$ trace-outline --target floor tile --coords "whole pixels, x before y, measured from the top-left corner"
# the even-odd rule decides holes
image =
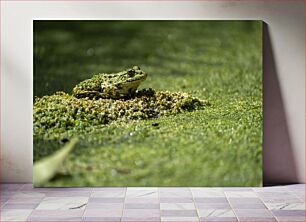
[[[160,188],[150,187],[131,187],[127,188],[121,187],[98,187],[90,188],[86,187],[70,188],[33,188],[32,184],[6,184],[1,187],[1,219],[7,221],[13,220],[24,221],[72,221],[113,222],[120,221],[127,222],[182,221],[187,222],[199,221],[198,215],[201,216],[200,220],[205,222],[212,221],[237,222],[236,214],[241,222],[300,222],[305,221],[305,185],[296,185],[256,188],[243,187],[209,188],[194,187],[190,188],[186,187],[164,187]]]
[[[301,217],[302,218],[292,217],[281,217],[277,218],[277,221],[280,222],[305,222],[306,220],[305,218]]]
[[[230,197],[228,198],[235,197],[239,197],[237,198],[241,197],[243,198],[247,197],[251,197],[252,199],[252,197],[256,198],[257,196],[258,195],[254,192],[250,191],[225,191],[225,193],[226,197]]]
[[[124,198],[125,196],[125,192],[127,192],[123,189],[120,189],[116,190],[108,190],[98,191],[94,191],[91,193],[91,197],[103,197],[110,198],[115,197]]]
[[[107,191],[111,192],[116,191],[122,191],[126,192],[127,188],[125,187],[93,187],[91,191],[93,192],[100,191]]]
[[[266,203],[267,208],[270,210],[305,210],[305,203]]]
[[[7,203],[3,202],[0,202],[0,208],[2,209],[5,205]]]
[[[31,213],[33,211],[29,209],[2,209],[1,212],[1,219],[0,221],[6,222],[9,221],[25,221]]]
[[[128,187],[126,193],[126,198],[158,198],[158,189],[156,188],[132,188]]]
[[[233,217],[201,217],[200,220],[202,222],[238,222],[237,218]]]
[[[124,204],[122,203],[95,203],[89,202],[86,207],[86,209],[123,209]]]
[[[195,210],[161,210],[161,216],[164,217],[197,217],[197,211]]]
[[[34,204],[30,203],[28,204],[24,204],[16,203],[18,204],[13,203],[13,204],[8,203],[1,209],[35,209],[38,205],[39,204]]]
[[[68,217],[32,217],[30,216],[27,220],[27,222],[33,222],[31,221],[40,222],[69,222],[67,221],[72,222],[78,222],[82,221],[83,218],[81,217],[72,217],[74,216]]]
[[[272,214],[269,210],[265,209],[234,209],[234,211],[238,219],[243,218],[274,218]]]
[[[230,198],[232,197],[228,198],[229,203],[232,204],[259,204],[264,203],[258,198]]]
[[[28,192],[36,192],[45,193],[49,191],[54,191],[58,190],[59,191],[63,190],[63,188],[57,188],[41,187],[34,187],[33,184],[28,184],[30,183],[26,184],[25,184],[21,187],[20,191],[25,192],[23,191]]]
[[[2,183],[4,184],[0,184],[0,188],[1,192],[4,191],[16,191],[21,189],[21,187],[25,184],[10,184]]]
[[[160,203],[160,209],[163,210],[195,210],[196,208],[195,209],[195,204],[193,203]]]
[[[224,197],[207,197],[209,198],[203,197],[195,197],[194,199],[196,203],[228,203],[228,200]]]
[[[159,187],[128,187],[126,188],[127,192],[132,192],[137,191],[135,192],[139,191],[144,192],[142,191],[147,192],[158,192]]]
[[[274,218],[252,218],[246,217],[248,218],[239,218],[239,222],[276,222],[278,221]]]
[[[159,222],[161,221],[160,217],[122,217],[121,222]]]
[[[37,207],[36,209],[39,210],[61,210],[80,209],[85,209],[85,207],[88,201],[88,197],[45,197],[42,201]]]
[[[83,217],[83,220],[81,221],[86,222],[119,222],[121,221],[121,217]]]
[[[185,187],[160,187],[158,188],[159,192],[179,192],[184,193],[188,192],[187,193],[191,192],[191,189],[193,188]]]
[[[290,190],[301,190],[305,191],[306,188],[305,184],[294,184],[290,185],[287,185],[286,188]]]
[[[191,188],[192,193],[194,197],[215,197],[213,198],[218,197],[225,197],[225,194],[223,190],[221,189],[205,188]]]
[[[90,197],[88,201],[90,203],[122,203],[124,202],[124,198],[106,198]]]
[[[91,191],[49,191],[45,193],[47,197],[72,197],[76,196],[83,197],[89,197],[91,195]]]
[[[234,209],[267,209],[267,207],[262,203],[240,203],[234,202],[236,203],[231,203],[231,207]]]
[[[271,192],[286,193],[289,191],[287,187],[288,186],[271,186],[267,187],[257,187],[252,189],[256,192]]]
[[[290,199],[278,197],[273,197],[271,198],[262,198],[262,201],[265,203],[294,203],[301,202],[303,201],[297,198],[294,198]]]
[[[32,183],[26,183],[28,184],[23,184],[21,188],[19,189],[22,191],[32,191],[34,188]]]
[[[231,207],[229,203],[227,202],[223,203],[197,203],[195,204],[197,209],[230,209]]]
[[[160,210],[158,209],[124,209],[123,213],[123,217],[142,218],[151,218],[160,217]]]
[[[261,192],[263,193],[258,193],[258,195],[263,202],[268,203],[294,203],[302,201],[300,200],[294,195],[288,192],[286,193],[267,192]]]
[[[199,218],[197,217],[161,217],[161,222],[199,222]]]
[[[91,187],[52,187],[50,188],[38,188],[41,189],[46,189],[51,192],[67,192],[71,193],[76,192],[90,192],[94,189]],[[35,189],[37,189],[36,187]]]
[[[38,204],[45,198],[41,197],[36,198],[28,197],[30,198],[23,197],[25,198],[10,198],[7,202],[7,203],[14,204]]]
[[[159,199],[157,198],[126,198],[125,201],[125,203],[141,203],[145,204],[150,203],[158,204],[159,203]]]
[[[305,191],[294,191],[296,192],[291,192],[291,194],[295,195],[297,198],[303,202],[305,202],[305,198],[306,200],[305,195]]]
[[[126,203],[124,206],[125,209],[160,209],[160,204],[154,203]]]
[[[193,198],[183,197],[160,197],[160,203],[193,203]]]
[[[189,188],[159,188],[159,196],[161,197],[168,198],[166,197],[181,198],[185,198],[183,197],[191,198],[192,196],[192,194]]]
[[[84,213],[84,217],[121,217],[122,215],[123,209],[86,209]]]
[[[305,210],[272,210],[272,213],[277,217],[304,217],[305,219]]]
[[[257,192],[257,195],[260,197],[270,197],[281,196],[281,197],[285,196],[289,196],[293,197],[290,191],[288,189],[287,192],[277,192],[267,191]]]
[[[225,191],[239,191],[237,192],[241,191],[243,192],[246,191],[251,191],[255,192],[254,191],[252,187],[223,187],[222,190]]]
[[[4,196],[9,196],[10,197],[16,193],[20,191],[14,191],[6,190],[2,190],[0,191],[1,197]]]
[[[198,213],[200,217],[206,217],[204,218],[211,217],[235,217],[235,215],[233,211],[234,210],[228,209],[200,209],[199,208]]]
[[[84,210],[80,209],[68,210],[40,210],[34,209],[36,210],[33,210],[30,216],[30,218],[39,218],[69,218],[82,217]]]
[[[39,192],[35,192],[21,191],[17,191],[19,192],[15,192],[12,196],[11,198],[15,198],[16,199],[21,198],[19,199],[26,198],[41,198],[45,197],[45,193]]]
[[[2,196],[1,195],[0,200],[1,205],[6,203],[9,199],[10,197],[5,196],[7,197]]]

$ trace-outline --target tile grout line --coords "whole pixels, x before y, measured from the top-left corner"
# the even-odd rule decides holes
[[[26,221],[29,219],[27,218],[31,218],[30,217],[33,213],[34,211],[46,197],[46,193],[44,191],[43,194],[44,195],[42,199],[41,197],[41,199],[37,205],[34,209],[32,209],[31,213],[26,217]],[[31,189],[35,189],[34,185],[32,183],[33,188]],[[26,185],[25,183],[24,186]],[[38,193],[40,193],[39,191]]]
[[[22,185],[20,189],[22,190],[26,185],[26,183]]]
[[[295,192],[287,188],[286,188],[289,192],[288,193],[292,194],[294,196],[298,199],[302,201],[303,202],[306,200],[304,198],[300,198]],[[304,192],[305,192],[305,191],[304,190]]]
[[[195,207],[198,219],[199,222],[201,221],[199,212],[197,211],[199,210],[196,204],[194,195],[191,188],[189,187],[188,186],[190,193],[191,191],[191,194],[194,206]]]
[[[9,197],[6,201],[5,200],[2,207],[1,205],[1,209],[7,204],[11,197]],[[1,217],[1,213],[0,215]],[[0,195],[1,195],[1,194],[0,193]],[[1,198],[0,197],[0,199],[1,199]]]
[[[124,197],[122,209],[120,220],[120,222],[122,222],[123,218],[123,214],[125,209],[126,197],[128,187],[125,187]]]
[[[3,205],[3,208],[13,196],[14,194],[15,196],[15,192],[23,191],[22,190],[22,188],[27,184],[23,184],[23,185],[18,188],[18,189],[13,191],[9,191],[9,192],[13,192],[12,196],[9,197],[8,200],[5,201]]]
[[[240,218],[239,220],[238,216],[235,211],[232,205],[229,200],[227,195],[226,194],[225,190],[222,188],[222,190],[227,201],[228,201],[230,208],[234,214],[238,222],[240,222]]]
[[[90,193],[86,204],[83,212],[81,218],[82,221],[84,221],[84,215],[89,203],[89,201],[92,195],[93,191],[93,187],[90,188]]]
[[[158,200],[159,208],[159,214],[160,216],[159,217],[161,222],[162,222],[161,208],[160,195],[160,187],[157,187]]]
[[[295,192],[290,190],[291,189],[287,189],[289,190],[289,193],[293,194],[296,198],[297,196],[297,199],[301,200],[304,204],[305,202],[305,198],[300,198]],[[304,190],[304,192],[305,192],[305,191]],[[305,196],[305,193],[304,194]]]
[[[264,205],[267,209],[272,215],[274,219],[278,222],[280,222],[276,216],[271,212],[273,211],[269,209],[269,208],[260,196],[261,195],[257,195],[259,194],[255,191],[255,188],[252,188],[253,192],[255,192],[258,197],[258,198]]]

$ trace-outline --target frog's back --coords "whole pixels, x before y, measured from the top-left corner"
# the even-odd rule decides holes
[[[73,95],[79,98],[88,97],[89,94],[93,94],[93,92],[99,92],[101,87],[101,82],[102,84],[103,80],[102,74],[94,74],[92,78],[84,80],[78,84],[73,88]]]

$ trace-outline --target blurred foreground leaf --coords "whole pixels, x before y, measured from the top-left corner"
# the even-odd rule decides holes
[[[60,149],[53,154],[38,161],[34,164],[33,171],[33,183],[36,185],[40,185],[48,181],[53,178],[59,169],[65,159],[70,152],[71,152],[78,140],[77,138],[73,138],[73,139]]]

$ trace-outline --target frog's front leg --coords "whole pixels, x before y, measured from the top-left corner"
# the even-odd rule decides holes
[[[105,86],[101,87],[101,93],[99,93],[103,96],[102,97],[106,98],[110,98],[117,99],[121,97],[122,97],[120,93],[120,91],[116,86],[112,85],[105,85],[107,86],[103,85]]]

